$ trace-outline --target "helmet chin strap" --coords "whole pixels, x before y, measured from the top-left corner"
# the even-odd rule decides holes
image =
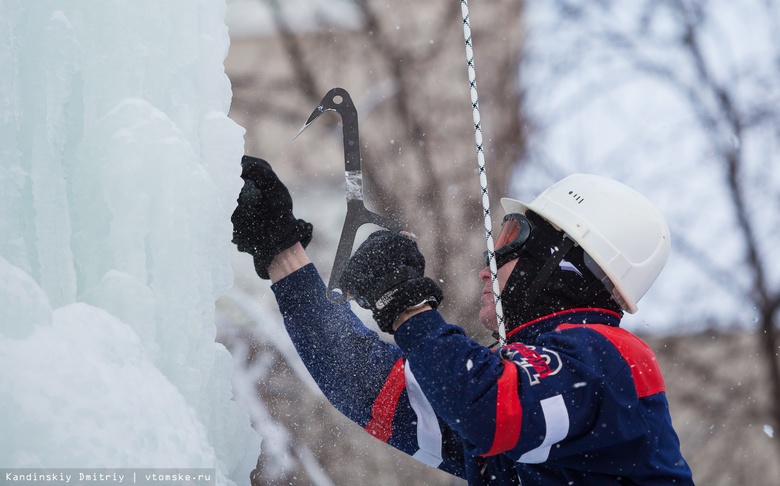
[[[534,303],[542,289],[565,256],[575,245],[575,241],[564,234],[562,239],[559,244],[555,246],[553,251],[550,256],[537,274],[535,280],[529,285],[525,294],[526,298],[523,304],[530,305]],[[498,333],[494,332],[492,337],[499,339]]]
[[[548,281],[552,274],[558,267],[565,256],[571,249],[575,245],[574,241],[564,234],[562,241],[557,245],[552,253],[538,273],[526,292],[526,299],[525,303],[528,305],[533,304],[541,291],[545,283]]]

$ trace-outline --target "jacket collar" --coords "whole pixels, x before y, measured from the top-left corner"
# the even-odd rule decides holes
[[[610,310],[598,308],[577,308],[573,309],[569,309],[543,316],[523,324],[515,328],[506,335],[507,342],[511,343],[516,342],[529,344],[533,343],[538,336],[544,333],[552,331],[562,324],[602,324],[615,327],[619,327],[621,318],[621,314]]]

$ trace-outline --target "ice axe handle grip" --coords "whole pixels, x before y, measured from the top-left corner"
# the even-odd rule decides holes
[[[405,228],[403,223],[369,211],[364,205],[362,200],[352,199],[347,202],[347,213],[342,230],[329,280],[327,296],[333,302],[339,303],[348,300],[349,296],[339,289],[338,283],[347,262],[351,256],[357,232],[364,224],[373,224],[391,231],[401,231]]]

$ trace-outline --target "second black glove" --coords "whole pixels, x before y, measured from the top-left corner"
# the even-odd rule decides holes
[[[414,241],[397,232],[385,231],[376,231],[365,240],[347,263],[338,283],[341,290],[352,296],[361,307],[371,310],[374,318],[382,331],[392,334],[394,324],[400,314],[407,309],[426,300],[435,308],[443,299],[443,293],[437,284],[431,279],[424,276],[425,260]]]

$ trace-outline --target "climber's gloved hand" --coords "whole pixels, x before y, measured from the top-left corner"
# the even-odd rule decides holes
[[[443,299],[443,293],[437,284],[430,278],[424,277],[425,259],[418,249],[416,242],[398,232],[386,231],[377,231],[369,236],[347,262],[338,283],[340,289],[354,299],[361,307],[371,310],[374,318],[383,332],[394,333],[393,325],[403,311],[427,301],[435,309]]]
[[[244,156],[241,161],[244,184],[237,200],[238,205],[231,217],[233,225],[233,241],[237,246],[239,251],[251,254],[254,258],[255,270],[261,278],[269,280],[268,267],[274,257],[300,241],[305,248],[312,239],[313,225],[303,220],[295,218],[292,211],[293,203],[289,191],[273,171],[269,163],[264,160],[249,156]]]

